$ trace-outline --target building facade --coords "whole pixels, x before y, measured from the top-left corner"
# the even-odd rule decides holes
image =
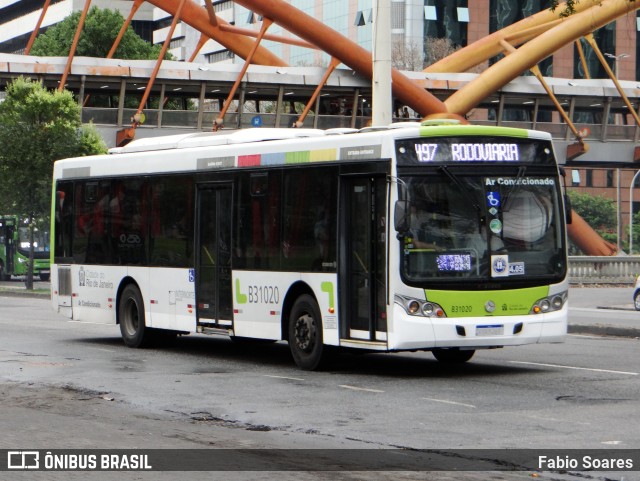
[[[23,54],[29,39],[41,15],[44,0],[0,0],[0,53]],[[40,32],[46,31],[47,28],[60,22],[73,13],[83,9],[85,2],[81,0],[52,0],[41,25]],[[143,4],[136,14],[135,21],[131,23],[136,33],[146,40],[151,41],[154,28],[153,18],[153,7],[149,4]],[[90,5],[103,9],[119,10],[126,17],[133,4],[133,0],[94,0]]]

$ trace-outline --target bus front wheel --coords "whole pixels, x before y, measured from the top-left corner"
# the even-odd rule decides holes
[[[324,352],[321,317],[319,308],[314,298],[309,295],[302,295],[296,301],[292,309],[289,320],[288,331],[289,336],[288,340],[291,352],[295,362],[302,370],[314,370],[320,368]]]
[[[150,332],[145,323],[145,314],[142,296],[138,288],[135,285],[131,284],[126,286],[122,292],[120,299],[118,313],[121,335],[126,346],[134,348],[144,347],[147,343],[150,336]]]
[[[463,363],[468,361],[474,356],[475,350],[442,349],[441,349],[434,349],[432,353],[436,359],[440,362],[448,364],[454,364]]]

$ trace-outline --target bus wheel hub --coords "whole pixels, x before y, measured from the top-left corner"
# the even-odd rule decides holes
[[[295,327],[295,341],[300,349],[307,351],[312,347],[315,335],[314,330],[314,322],[312,317],[308,315],[304,315],[297,319]]]

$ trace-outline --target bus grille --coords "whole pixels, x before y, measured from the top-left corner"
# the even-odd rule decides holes
[[[71,268],[58,268],[58,291],[60,296],[71,296],[72,291],[71,282]]]

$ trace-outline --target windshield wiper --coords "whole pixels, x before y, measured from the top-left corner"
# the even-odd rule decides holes
[[[526,172],[526,166],[520,166],[517,173],[514,187],[507,194],[503,203],[502,212],[508,212],[510,208],[509,202],[512,198],[515,193],[519,192],[522,188],[521,180],[524,176]]]
[[[482,208],[474,198],[469,192],[469,191],[460,179],[452,172],[445,166],[442,166],[438,169],[447,176],[459,189],[474,208],[477,214],[478,228],[480,232],[484,221],[482,214]]]

